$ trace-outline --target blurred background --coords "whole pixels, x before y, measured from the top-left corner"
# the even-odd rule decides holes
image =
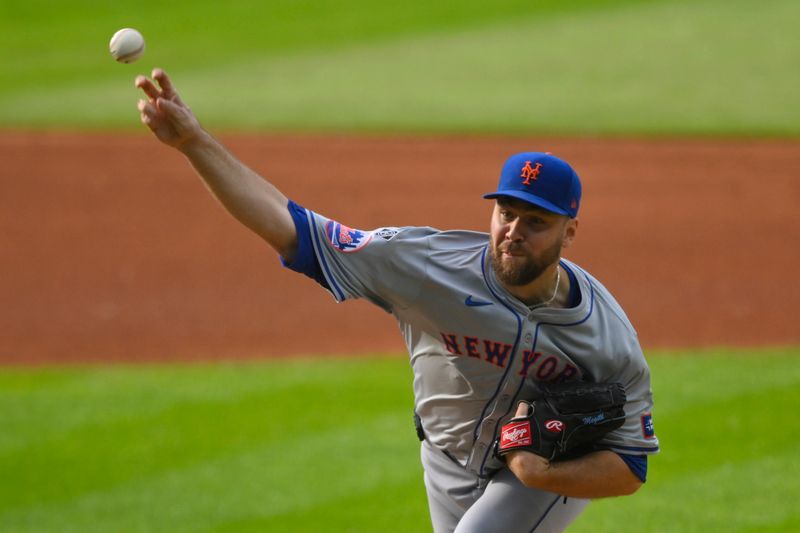
[[[139,2],[131,7],[100,2],[0,2],[0,399],[0,531],[426,531],[430,528],[413,432],[409,426],[411,374],[393,318],[359,302],[339,306],[312,282],[282,269],[273,252],[217,206],[181,155],[157,143],[139,122],[133,79],[157,66],[166,69],[202,123],[247,163],[303,205],[357,228],[412,224],[486,230],[491,206],[479,197],[493,188],[504,157],[522,150],[549,150],[572,162],[584,181],[580,237],[566,255],[598,276],[620,300],[637,329],[654,373],[655,423],[664,451],[651,461],[651,479],[635,497],[596,502],[574,526],[575,531],[798,531],[800,516],[789,503],[800,495],[793,473],[798,427],[791,409],[800,399],[799,329],[796,318],[800,182],[800,41],[795,36],[800,4],[790,0],[632,0],[403,2],[323,1]],[[136,27],[146,38],[145,55],[131,66],[113,62],[107,41],[121,27]],[[311,426],[318,438],[297,440]]]
[[[175,75],[186,97],[214,130],[425,131],[465,133],[668,134],[763,136],[796,136],[800,130],[795,96],[800,79],[795,65],[799,46],[791,36],[798,15],[795,3],[787,0],[750,1],[576,0],[572,2],[501,0],[489,3],[474,0],[408,3],[380,6],[362,0],[231,2],[224,7],[208,2],[157,2],[145,0],[130,8],[99,2],[3,2],[3,68],[0,79],[0,120],[5,127],[138,128],[131,116],[131,75],[158,65]],[[119,27],[136,27],[148,42],[145,56],[134,66],[111,63],[105,44]]]

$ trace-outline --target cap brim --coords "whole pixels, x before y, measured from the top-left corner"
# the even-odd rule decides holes
[[[534,205],[557,214],[568,216],[572,217],[572,214],[567,211],[544,199],[539,197],[522,191],[512,190],[508,191],[498,191],[484,195],[483,198],[488,199],[495,199],[499,197],[510,197],[518,199]]]

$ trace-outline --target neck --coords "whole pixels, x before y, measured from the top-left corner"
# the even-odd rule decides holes
[[[549,267],[536,279],[526,285],[520,286],[510,286],[503,284],[507,291],[526,305],[533,308],[540,307],[556,306],[560,305],[563,298],[565,276],[561,274],[558,260],[554,264]]]

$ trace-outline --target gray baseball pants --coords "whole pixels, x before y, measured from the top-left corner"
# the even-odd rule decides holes
[[[570,498],[526,487],[507,469],[499,470],[487,483],[458,465],[439,450],[423,440],[421,448],[421,456],[432,524],[435,533],[551,533],[562,532],[584,509],[591,500]]]

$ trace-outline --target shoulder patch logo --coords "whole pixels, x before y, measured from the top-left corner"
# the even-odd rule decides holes
[[[651,413],[645,413],[641,418],[642,427],[643,433],[644,438],[651,439],[655,437],[655,433],[654,426]]]
[[[374,231],[374,234],[380,237],[385,240],[390,240],[400,232],[400,229],[396,227],[385,227]]]
[[[358,251],[369,243],[373,234],[372,232],[366,232],[350,228],[334,221],[329,221],[326,225],[326,234],[328,238],[328,242],[338,251],[348,253]]]

